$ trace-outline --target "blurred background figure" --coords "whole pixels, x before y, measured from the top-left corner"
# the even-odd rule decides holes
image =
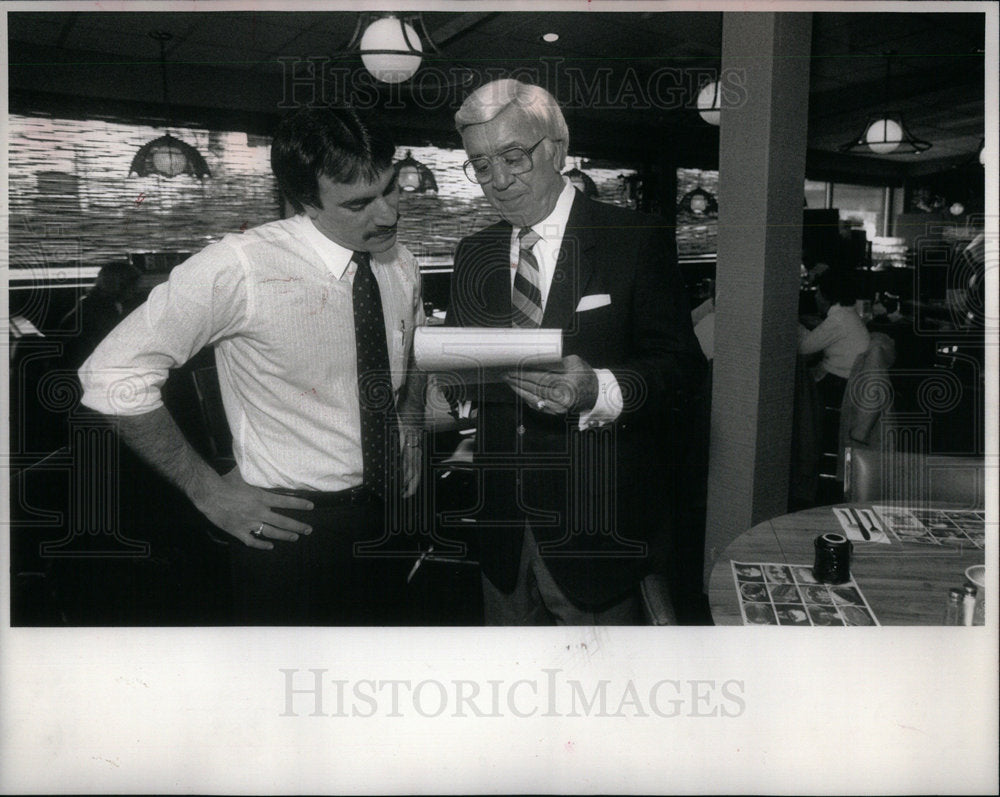
[[[95,284],[59,322],[58,329],[67,336],[62,366],[76,370],[110,331],[143,300],[139,287],[140,272],[127,263],[112,263],[101,267]]]
[[[857,294],[851,274],[832,268],[821,273],[816,281],[816,305],[822,319],[812,331],[801,325],[799,329],[799,354],[806,356],[818,356],[820,360],[810,368],[823,406],[839,408],[850,372],[856,358],[867,350],[871,338],[865,324],[854,308]]]

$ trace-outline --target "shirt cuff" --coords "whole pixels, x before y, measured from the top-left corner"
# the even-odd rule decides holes
[[[158,372],[139,372],[132,370],[117,368],[94,368],[85,363],[78,372],[84,391],[81,400],[81,404],[106,415],[128,416],[145,414],[163,406],[160,388],[165,378]]]
[[[598,395],[597,400],[593,408],[587,412],[580,415],[578,428],[582,430],[587,428],[603,426],[616,420],[620,415],[623,409],[623,401],[620,387],[613,373],[607,369],[595,369],[595,373],[598,379]]]

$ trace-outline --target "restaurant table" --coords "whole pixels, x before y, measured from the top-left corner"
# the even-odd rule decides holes
[[[984,551],[969,543],[946,545],[903,543],[888,533],[889,544],[854,541],[849,570],[881,625],[941,625],[943,621],[950,588],[965,584],[965,571],[969,566],[984,563]],[[709,586],[710,609],[715,625],[738,625],[743,623],[731,562],[796,564],[812,566],[815,554],[814,541],[818,535],[831,532],[844,534],[831,506],[822,506],[780,516],[758,524],[736,538],[720,555],[713,566]],[[955,508],[944,504],[922,504],[920,508],[942,509]],[[839,506],[870,508],[872,504],[835,504]]]

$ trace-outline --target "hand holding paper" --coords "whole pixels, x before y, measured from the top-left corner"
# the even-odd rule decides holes
[[[540,412],[555,415],[563,415],[569,412],[584,412],[593,408],[598,398],[598,378],[594,371],[586,362],[575,354],[563,359],[557,364],[545,370],[519,370],[508,373],[504,380],[518,395]]]

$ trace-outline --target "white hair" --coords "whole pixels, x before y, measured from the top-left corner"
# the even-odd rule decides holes
[[[467,97],[455,115],[455,124],[459,133],[469,126],[489,122],[510,106],[516,106],[530,119],[539,124],[544,135],[551,140],[562,144],[563,161],[568,150],[569,132],[563,114],[555,98],[545,88],[511,79],[501,79],[483,85]]]

